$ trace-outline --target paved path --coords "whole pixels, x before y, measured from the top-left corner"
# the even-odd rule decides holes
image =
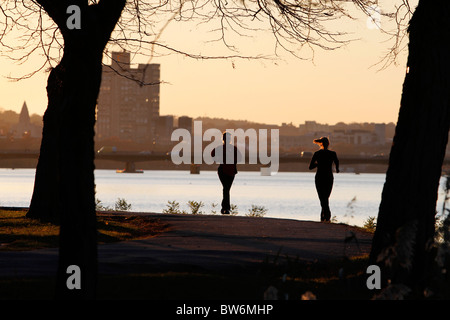
[[[192,270],[211,269],[216,270],[247,269],[259,264],[267,258],[272,259],[279,254],[282,259],[288,256],[310,261],[324,259],[341,258],[345,255],[352,256],[367,254],[370,249],[372,235],[347,225],[283,219],[212,215],[191,215],[145,214],[169,225],[170,230],[154,238],[109,244],[99,245],[99,268],[101,273],[130,273],[175,270]],[[26,252],[0,252],[0,276],[55,275],[58,250],[53,248]],[[345,238],[353,234],[356,236],[356,240],[344,242]]]

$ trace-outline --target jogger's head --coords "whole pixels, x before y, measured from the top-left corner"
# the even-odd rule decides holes
[[[327,149],[329,145],[329,141],[327,137],[321,137],[320,139],[316,139],[313,141],[316,145],[317,144],[325,149]]]
[[[226,143],[231,143],[232,136],[231,133],[225,131],[224,133],[223,131],[223,142]]]

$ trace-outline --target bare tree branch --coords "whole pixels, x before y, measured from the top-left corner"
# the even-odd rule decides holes
[[[341,19],[353,20],[352,7],[370,17],[379,1],[373,0],[187,0],[129,0],[108,44],[131,52],[134,55],[146,56],[151,58],[159,54],[161,49],[166,54],[178,54],[195,59],[228,59],[233,58],[252,59],[269,59],[268,55],[245,56],[239,53],[239,49],[233,42],[233,37],[251,37],[260,32],[270,32],[273,36],[274,57],[278,55],[280,49],[302,59],[302,47],[313,53],[316,48],[323,50],[333,50],[344,46],[354,39],[350,39],[347,33],[329,27],[331,22]],[[4,0],[0,6],[0,54],[8,57],[17,63],[24,63],[32,56],[40,55],[45,63],[27,74],[12,79],[27,78],[46,68],[52,69],[62,57],[65,29],[61,30],[57,25],[65,25],[65,21],[56,21],[56,25],[52,20],[61,18],[61,12],[65,12],[69,3],[84,6],[99,4],[102,9],[111,1],[91,0]],[[205,39],[205,43],[219,42],[232,54],[217,55],[213,56],[184,50],[173,45],[164,43],[164,32],[170,23],[196,23],[199,27],[208,26],[210,34],[217,35],[212,39]],[[406,30],[412,11],[408,0],[398,0],[399,4],[394,6],[393,12],[381,12],[382,15],[394,21],[397,28],[393,31],[381,30],[391,36],[392,45],[382,62],[384,67],[396,61],[397,56],[404,46]],[[21,36],[16,38],[13,34]]]

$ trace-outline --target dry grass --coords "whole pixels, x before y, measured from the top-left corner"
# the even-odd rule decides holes
[[[0,210],[0,251],[18,251],[58,247],[59,230],[59,226],[48,223],[43,223],[33,219],[26,218],[26,210]],[[152,219],[147,217],[108,213],[98,213],[97,218],[98,243],[106,243],[145,238],[155,236],[167,230],[168,227],[158,219]]]

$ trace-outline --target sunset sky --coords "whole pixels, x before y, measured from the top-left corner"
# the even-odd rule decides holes
[[[298,125],[310,120],[331,124],[339,122],[396,122],[398,114],[407,55],[406,48],[398,59],[397,64],[380,71],[380,66],[372,66],[382,59],[392,44],[380,30],[368,26],[366,17],[362,17],[343,28],[349,30],[359,39],[340,49],[333,51],[326,51],[318,48],[314,49],[314,60],[301,60],[281,51],[278,60],[251,59],[195,60],[181,55],[155,56],[149,62],[161,64],[161,95],[160,114],[216,117],[245,120],[272,124],[291,123]],[[29,79],[13,82],[0,78],[0,108],[20,111],[25,100],[31,113],[44,114],[47,102],[45,87],[48,73],[42,72]],[[222,43],[204,43],[212,36],[196,26],[187,27],[173,21],[162,35],[161,40],[176,47],[197,53],[216,55],[234,54],[225,49]],[[259,54],[268,55],[273,54],[274,44],[270,34],[258,34],[251,38],[238,39],[236,43],[241,55],[248,56]],[[23,66],[15,65],[5,58],[0,58],[2,76],[20,76],[41,62],[36,59]],[[150,58],[138,57],[132,63],[148,63]],[[311,53],[307,48],[299,54],[310,57]]]

